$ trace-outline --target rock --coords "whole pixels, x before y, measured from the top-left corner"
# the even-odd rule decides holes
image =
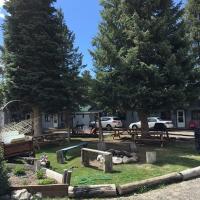
[[[11,200],[10,195],[2,195],[4,196],[0,196],[0,200],[10,200],[10,198]]]
[[[97,157],[97,161],[99,161],[101,163],[105,162],[105,160],[103,156],[102,155],[98,155]]]
[[[16,200],[30,200],[31,196],[31,194],[25,189],[21,189],[23,190],[17,190],[13,191],[11,195],[11,199]]]
[[[39,192],[35,194],[35,196],[41,199],[42,199],[42,193]]]
[[[123,163],[125,164],[138,162],[138,160],[139,160],[137,155],[134,156],[129,158],[130,157],[124,156],[123,159]]]
[[[119,157],[113,157],[112,160],[113,164],[122,164],[123,163],[123,159]]]
[[[156,152],[146,152],[146,161],[148,164],[152,164],[156,162],[157,158],[156,160]]]
[[[37,193],[30,198],[30,200],[42,200],[42,193],[39,192]]]

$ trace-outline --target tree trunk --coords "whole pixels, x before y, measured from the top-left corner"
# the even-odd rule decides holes
[[[34,136],[40,136],[42,133],[42,115],[40,110],[38,106],[35,106],[32,108],[33,112],[33,122]]]
[[[100,113],[98,113],[98,117],[99,129],[99,142],[103,142],[104,140],[103,131],[102,126]]]
[[[149,132],[148,119],[147,121],[148,114],[142,110],[141,110],[139,111],[138,112],[139,118],[141,122],[141,127],[142,137],[144,138],[149,136]]]

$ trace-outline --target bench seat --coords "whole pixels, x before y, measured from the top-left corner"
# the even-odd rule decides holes
[[[81,143],[80,143],[76,145],[68,147],[61,149],[56,152],[57,158],[57,162],[61,164],[63,164],[67,158],[65,158],[64,153],[66,153],[71,150],[79,147],[87,147],[88,143],[87,142],[83,142]]]

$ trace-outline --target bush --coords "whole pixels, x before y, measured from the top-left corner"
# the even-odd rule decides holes
[[[1,147],[0,148],[0,195],[6,194],[7,193],[9,188],[9,184],[8,180],[7,171],[3,158],[3,151]]]
[[[45,176],[44,171],[42,170],[38,170],[36,174],[37,175],[37,179],[40,179],[38,180],[43,179],[45,178]]]
[[[18,176],[22,176],[26,174],[24,167],[20,166],[16,166],[14,170],[14,175]]]
[[[57,182],[53,179],[47,178],[45,179],[39,180],[38,183],[40,185],[46,185],[50,184],[54,184]]]

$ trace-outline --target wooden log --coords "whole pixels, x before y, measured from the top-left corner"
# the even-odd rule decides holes
[[[112,172],[113,168],[112,158],[112,154],[107,154],[109,155],[103,155],[104,157],[104,162],[103,169],[105,173],[109,173]]]
[[[65,184],[70,185],[71,181],[72,170],[64,170],[63,179],[63,184]]]
[[[45,172],[47,177],[50,178],[51,178],[55,180],[60,184],[64,183],[63,182],[63,175],[52,170],[46,169]]]
[[[58,150],[60,151],[56,151],[57,157],[57,162],[61,164],[64,164],[65,160],[64,155],[62,150]]]
[[[123,185],[117,187],[118,193],[121,195],[132,193],[136,191],[145,186],[146,187],[157,186],[155,185],[164,184],[173,183],[182,181],[182,175],[179,173],[171,173],[166,175],[153,178],[141,181],[138,181],[131,183]]]
[[[146,161],[148,164],[152,164],[156,162],[156,152],[146,152]]]
[[[94,198],[101,197],[99,198],[110,197],[116,197],[117,195],[116,185],[114,184],[109,184],[107,185],[100,185],[78,186],[72,187],[71,185],[68,189],[68,196],[71,198],[90,198]]]
[[[81,162],[83,166],[88,167],[89,165],[89,156],[87,151],[85,151],[82,147],[81,152]]]
[[[182,176],[184,181],[187,180],[198,177],[200,177],[200,167],[195,167],[197,168],[188,169],[180,172],[180,173]]]

